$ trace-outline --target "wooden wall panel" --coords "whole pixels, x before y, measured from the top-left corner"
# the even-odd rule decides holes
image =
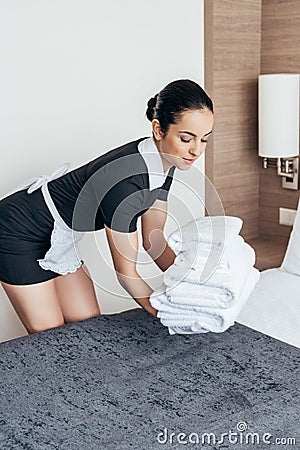
[[[276,73],[300,73],[300,0],[262,0],[262,30],[261,53],[261,74]],[[279,214],[279,207],[284,207],[296,209],[299,196],[299,192],[281,188],[281,178],[276,173],[276,169],[260,169],[260,199],[259,232],[263,234],[270,234],[281,236],[288,236],[292,228],[278,224]]]
[[[212,98],[214,104],[215,116],[214,131],[206,150],[206,175],[216,188],[222,201],[224,209],[226,215],[235,215],[241,217],[244,222],[241,234],[247,239],[258,236],[259,204],[259,174],[260,160],[257,154],[257,82],[260,71],[261,7],[261,0],[205,0],[205,89]],[[211,198],[206,198],[207,205]],[[214,205],[209,205],[211,211]]]

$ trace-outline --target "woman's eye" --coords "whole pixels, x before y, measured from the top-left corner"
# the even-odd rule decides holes
[[[185,140],[184,138],[180,137],[181,141],[187,143],[191,141],[191,139],[189,140]]]
[[[202,139],[201,142],[207,143],[207,140]]]

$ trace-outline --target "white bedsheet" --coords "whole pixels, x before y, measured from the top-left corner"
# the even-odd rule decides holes
[[[251,295],[235,321],[282,341],[300,348],[300,277],[283,271],[278,268],[273,268],[261,272],[260,280],[255,287]]]

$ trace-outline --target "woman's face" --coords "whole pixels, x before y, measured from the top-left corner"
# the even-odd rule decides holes
[[[188,170],[194,162],[199,158],[206,148],[208,136],[212,133],[214,117],[211,111],[206,108],[202,110],[189,110],[181,114],[181,120],[176,124],[171,124],[168,131],[167,135],[163,136],[158,119],[153,119],[152,124],[152,128],[156,145],[161,156],[164,170],[165,173],[170,167],[175,165],[180,170]]]

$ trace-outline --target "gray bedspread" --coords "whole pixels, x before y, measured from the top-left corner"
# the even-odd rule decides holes
[[[186,448],[219,449],[277,448],[300,449],[300,399],[299,390],[300,368],[300,350],[294,347],[239,324],[229,328],[226,332],[188,335],[169,335],[168,329],[141,307],[118,314],[105,315],[16,339],[0,344],[0,449],[60,450],[125,449],[173,449]],[[284,439],[295,438],[296,444],[272,445],[276,438]],[[238,434],[224,437],[222,443],[221,435],[230,432]],[[250,440],[246,443],[247,432]],[[208,438],[204,433],[212,433]]]

